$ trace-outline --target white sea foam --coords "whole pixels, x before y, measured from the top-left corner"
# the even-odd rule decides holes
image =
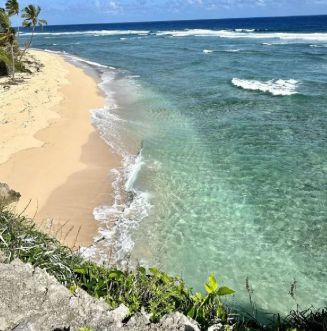
[[[81,252],[84,257],[100,263],[123,263],[134,247],[133,234],[133,230],[137,228],[139,224],[148,214],[151,207],[150,198],[150,194],[139,190],[135,188],[135,184],[142,168],[145,164],[142,154],[142,150],[136,155],[132,155],[127,151],[121,136],[121,129],[124,125],[125,120],[120,117],[117,111],[118,106],[115,101],[115,94],[112,89],[115,80],[118,73],[116,69],[104,65],[83,59],[68,54],[64,54],[69,58],[82,64],[86,64],[96,68],[100,71],[102,80],[99,85],[106,95],[106,107],[99,109],[95,109],[91,111],[92,117],[92,122],[97,128],[104,139],[113,150],[121,155],[123,160],[120,168],[112,169],[111,174],[114,179],[112,184],[114,201],[112,205],[104,205],[96,207],[93,212],[94,217],[99,223],[99,229],[98,233],[94,239],[94,243],[89,247],[81,248]],[[127,81],[132,80],[134,76],[130,75]]]
[[[96,62],[81,58],[70,54],[64,51],[58,51],[46,49],[43,50],[46,52],[51,53],[64,55],[65,57],[75,63],[80,64],[86,64],[92,67],[96,67],[98,68],[115,70],[115,68],[104,65],[101,64]]]
[[[255,29],[236,29],[233,31],[238,32],[255,32]]]
[[[125,190],[128,192],[132,190],[135,182],[141,169],[144,164],[143,159],[142,161],[142,156],[141,151],[135,160],[135,161],[129,169],[128,174],[129,174],[125,184]]]
[[[63,32],[38,32],[34,34],[44,36],[47,38],[51,38],[48,36],[66,36],[75,35],[84,36],[90,35],[99,37],[100,36],[130,35],[136,35],[140,38],[146,37],[150,35],[177,37],[186,37],[190,36],[207,37],[236,38],[272,39],[300,42],[327,42],[327,33],[297,33],[275,32],[259,32],[253,29],[218,30],[206,29],[186,29],[183,30],[159,31],[154,33],[144,30],[99,30]],[[28,36],[32,34],[28,32],[23,32],[21,36]]]
[[[205,49],[204,48],[203,53],[207,54],[215,52],[213,50]]]
[[[81,249],[82,253],[85,257],[96,261],[100,263],[108,263],[109,253],[110,251],[110,263],[115,264],[119,263],[124,264],[125,259],[131,252],[134,246],[134,242],[132,236],[133,232],[138,226],[144,217],[148,216],[149,210],[151,209],[150,194],[134,189],[133,186],[144,163],[141,151],[136,157],[126,155],[123,162],[123,167],[120,169],[113,169],[112,173],[116,177],[113,183],[114,197],[114,202],[112,206],[102,206],[95,208],[93,213],[96,220],[100,222],[100,229],[98,234],[94,240],[94,244],[90,247]],[[126,202],[122,196],[122,186],[124,186],[126,191],[133,198]]]
[[[108,66],[92,61],[77,57],[78,56],[69,55],[71,54],[66,54],[66,57],[75,62],[87,64],[91,66],[106,69],[104,68],[109,68]]]
[[[309,45],[309,47],[316,48],[326,48],[327,46],[326,44],[318,45],[313,44]]]
[[[162,31],[155,33],[159,36],[187,37],[189,36],[208,37],[213,36],[211,37],[232,38],[243,38],[266,39],[275,39],[293,41],[303,42],[314,41],[319,41],[323,42],[327,41],[327,33],[293,33],[271,32],[258,32],[242,29],[238,29],[241,31],[225,30],[220,30],[198,29],[185,29],[187,30],[182,30]]]
[[[43,50],[46,52],[56,54],[60,54],[65,56],[69,54],[68,53],[64,51],[58,51],[46,49]]]
[[[228,49],[224,51],[227,52],[233,52],[231,53],[235,52],[239,52],[242,50],[240,49]]]
[[[120,168],[112,169],[111,174],[114,179],[112,184],[114,201],[112,205],[105,205],[96,207],[93,212],[94,217],[99,223],[99,230],[91,246],[81,248],[81,253],[84,257],[100,263],[119,263],[123,264],[134,247],[134,242],[132,237],[133,231],[148,214],[152,206],[150,202],[150,194],[136,189],[134,186],[140,172],[145,163],[142,154],[142,150],[136,155],[132,155],[127,151],[121,138],[121,126],[124,126],[125,120],[120,117],[117,111],[118,106],[115,101],[115,94],[111,87],[115,82],[117,71],[115,68],[107,66],[62,52],[54,51],[47,52],[64,54],[69,59],[79,64],[91,66],[101,72],[102,81],[99,85],[106,95],[106,105],[104,108],[91,110],[92,118],[92,122],[97,128],[104,139],[113,150],[121,155],[123,160]],[[131,81],[136,76],[130,75],[127,81]]]
[[[35,33],[35,35],[48,36],[55,36],[84,35],[104,36],[125,35],[145,35],[149,33],[149,31],[139,30],[101,30],[97,31],[95,30],[93,31],[82,31],[62,32],[39,32]],[[22,36],[28,36],[32,34],[33,33],[26,32],[25,33],[21,33]]]
[[[264,82],[253,80],[247,80],[243,79],[233,78],[232,80],[232,84],[240,88],[247,90],[255,91],[259,91],[271,94],[275,96],[287,96],[292,95],[297,93],[296,89],[298,85],[298,81],[293,79],[287,80],[277,79],[279,80],[271,80]]]

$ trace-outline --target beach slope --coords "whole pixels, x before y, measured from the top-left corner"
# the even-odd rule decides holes
[[[24,75],[24,81],[7,89],[1,88],[0,95],[0,121],[1,125],[0,146],[0,182],[4,182],[21,193],[22,197],[17,206],[18,211],[24,211],[28,215],[35,218],[37,223],[55,235],[63,242],[71,246],[85,246],[90,244],[97,231],[97,224],[93,217],[93,210],[96,206],[111,202],[111,186],[110,169],[119,165],[120,159],[111,152],[109,147],[100,137],[91,123],[91,109],[103,107],[104,99],[99,90],[96,81],[81,69],[68,62],[60,55],[33,50],[31,54],[40,64],[32,75]]]

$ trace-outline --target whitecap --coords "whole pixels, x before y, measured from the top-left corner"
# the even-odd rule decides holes
[[[233,31],[238,32],[255,32],[255,29],[236,29]]]
[[[203,53],[208,54],[209,53],[213,53],[214,51],[213,50],[205,49],[204,48]]]
[[[294,80],[295,79],[285,80],[282,79],[265,81],[265,82],[254,80],[247,80],[243,79],[233,78],[232,80],[232,84],[238,87],[246,90],[255,91],[259,91],[271,94],[275,96],[287,96],[299,93],[296,90],[298,85],[298,81]]]
[[[240,49],[229,49],[224,51],[228,52],[232,52],[232,53],[236,52],[240,52],[242,50]]]
[[[34,33],[35,35],[48,36],[56,36],[85,35],[104,36],[125,35],[146,35],[150,32],[149,31],[139,30],[101,30],[97,31],[91,30],[93,31],[83,31],[61,32],[38,32]],[[20,34],[23,36],[27,36],[32,35],[32,33],[26,32]]]
[[[199,29],[187,29],[183,30],[160,31],[155,34],[158,36],[189,37],[189,36],[204,37],[210,37],[232,38],[230,39],[239,38],[268,39],[274,39],[303,42],[314,41],[322,42],[327,41],[327,33],[295,33],[273,32],[244,32],[246,31],[239,32],[231,30],[221,30]]]
[[[309,47],[316,48],[326,48],[327,46],[327,45],[320,45],[313,44],[309,45]]]

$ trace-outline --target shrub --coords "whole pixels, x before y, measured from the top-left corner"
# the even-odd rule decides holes
[[[73,292],[80,287],[96,298],[103,298],[113,309],[124,303],[129,309],[131,314],[138,312],[143,308],[150,314],[153,322],[157,321],[165,314],[178,311],[196,320],[204,330],[211,324],[221,324],[224,331],[231,330],[248,330],[306,331],[315,330],[327,331],[327,309],[316,310],[293,311],[283,320],[278,314],[269,325],[261,325],[254,317],[248,318],[242,315],[230,314],[221,298],[231,295],[235,292],[225,286],[220,287],[214,275],[210,275],[205,286],[205,294],[195,293],[178,277],[173,277],[155,268],[146,269],[140,266],[132,270],[120,270],[116,268],[107,268],[85,260],[77,253],[62,245],[55,239],[39,231],[33,221],[21,215],[17,215],[8,209],[0,209],[0,251],[4,253],[6,263],[18,258],[25,262],[44,269],[55,277]],[[80,330],[89,330],[86,327]]]
[[[195,294],[187,287],[181,278],[169,276],[155,268],[146,269],[140,266],[133,270],[120,270],[116,268],[107,268],[85,260],[68,248],[63,246],[55,239],[39,231],[32,221],[21,215],[16,215],[8,210],[0,210],[0,248],[4,253],[8,262],[18,258],[25,262],[44,269],[55,277],[73,292],[78,288],[81,288],[91,295],[97,298],[103,298],[113,309],[124,303],[129,309],[131,314],[141,311],[142,306],[151,315],[151,321],[157,321],[164,315],[176,311],[181,312],[195,319],[203,326],[215,323],[219,321],[227,322],[227,314],[221,300],[222,296],[233,294],[235,292],[226,287],[220,287],[212,274],[205,286],[207,295]]]

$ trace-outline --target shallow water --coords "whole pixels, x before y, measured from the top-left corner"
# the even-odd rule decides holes
[[[101,252],[103,259],[123,258],[127,255],[148,265],[156,265],[170,273],[182,275],[191,286],[200,290],[209,273],[214,272],[217,278],[237,291],[237,300],[245,307],[249,306],[244,281],[249,276],[258,309],[285,312],[296,304],[288,294],[292,281],[297,280],[296,300],[302,307],[327,305],[326,259],[327,211],[327,64],[327,16],[298,18],[151,23],[108,25],[48,27],[45,34],[37,34],[35,47],[70,53],[106,66],[93,66],[102,78],[102,86],[108,97],[108,107],[93,112],[94,123],[110,145],[124,156],[124,164],[114,172],[116,195],[115,205],[96,208],[95,216],[103,225],[103,240],[88,253]],[[127,207],[124,189],[130,192]]]

